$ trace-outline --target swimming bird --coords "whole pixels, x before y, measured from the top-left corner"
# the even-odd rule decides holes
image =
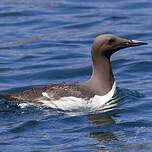
[[[92,76],[88,81],[80,83],[65,83],[51,84],[45,87],[38,88],[34,88],[20,93],[14,94],[1,94],[0,97],[10,101],[19,101],[25,103],[31,103],[37,105],[43,105],[58,109],[71,111],[72,110],[83,109],[90,108],[91,110],[95,110],[104,105],[108,103],[112,98],[116,92],[116,85],[113,74],[110,61],[112,54],[116,52],[121,49],[143,45],[147,44],[146,42],[133,40],[129,40],[122,38],[110,34],[100,35],[100,36],[96,37],[92,46],[91,52],[92,60]]]

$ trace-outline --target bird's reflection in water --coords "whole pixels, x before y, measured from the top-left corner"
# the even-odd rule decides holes
[[[99,143],[104,144],[113,144],[117,142],[118,140],[114,135],[111,130],[111,133],[109,128],[112,127],[112,124],[115,124],[115,120],[112,119],[110,115],[107,115],[108,110],[109,112],[114,110],[121,101],[121,99],[118,92],[116,92],[116,93],[112,100],[111,100],[107,103],[106,104],[103,108],[102,111],[102,115],[101,113],[90,115],[88,117],[89,121],[89,125],[92,131],[90,131],[90,133],[89,137],[93,138],[99,141]]]
[[[100,126],[104,126],[112,124],[116,123],[115,122],[110,116],[104,115],[93,115],[89,116],[89,119],[91,123],[90,124],[91,126],[96,127]]]
[[[92,138],[93,138],[99,141],[99,143],[104,144],[113,144],[118,141],[116,137],[113,134],[113,133],[106,131],[101,131],[97,130],[98,131],[90,131],[90,133],[89,137]],[[90,122],[89,125],[92,129],[92,127],[94,128],[102,127],[106,128],[104,127],[107,126],[114,124],[115,122],[110,116],[102,115],[91,115],[93,116],[89,116],[89,118]],[[99,129],[101,130],[103,128]]]

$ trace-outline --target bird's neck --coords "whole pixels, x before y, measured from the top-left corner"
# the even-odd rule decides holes
[[[105,56],[101,56],[98,58],[96,58],[96,61],[93,61],[93,72],[91,77],[90,80],[89,80],[85,83],[94,90],[100,95],[104,95],[109,92],[112,88],[114,82],[114,78],[113,73],[111,68],[110,59],[111,58],[106,58]]]

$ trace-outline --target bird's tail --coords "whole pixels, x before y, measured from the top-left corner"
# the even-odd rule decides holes
[[[12,95],[8,94],[0,94],[0,98],[4,99],[5,100],[10,100],[10,101],[14,100],[14,97]]]

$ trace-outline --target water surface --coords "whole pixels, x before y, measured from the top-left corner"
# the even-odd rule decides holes
[[[76,151],[95,151],[109,152],[118,151],[128,152],[143,151],[151,151],[152,147],[152,120],[151,116],[152,98],[151,94],[152,86],[152,74],[151,70],[152,58],[151,48],[152,32],[151,28],[152,22],[152,2],[145,0],[122,0],[113,1],[99,0],[92,1],[88,0],[81,1],[63,0],[58,1],[42,0],[24,1],[26,0],[1,0],[0,3],[0,68],[0,93],[16,93],[30,88],[43,86],[51,83],[62,82],[79,82],[86,81],[91,76],[91,64],[90,51],[92,43],[96,36],[107,33],[114,34],[124,38],[142,40],[150,43],[148,46],[144,46],[122,50],[113,55],[112,60],[112,65],[120,96],[121,96],[121,102],[117,108],[108,112],[103,113],[72,116],[63,113],[59,113],[53,109],[31,106],[22,109],[17,103],[9,103],[1,100],[0,105],[0,151],[11,152],[17,151],[30,152],[63,151],[67,152]]]

